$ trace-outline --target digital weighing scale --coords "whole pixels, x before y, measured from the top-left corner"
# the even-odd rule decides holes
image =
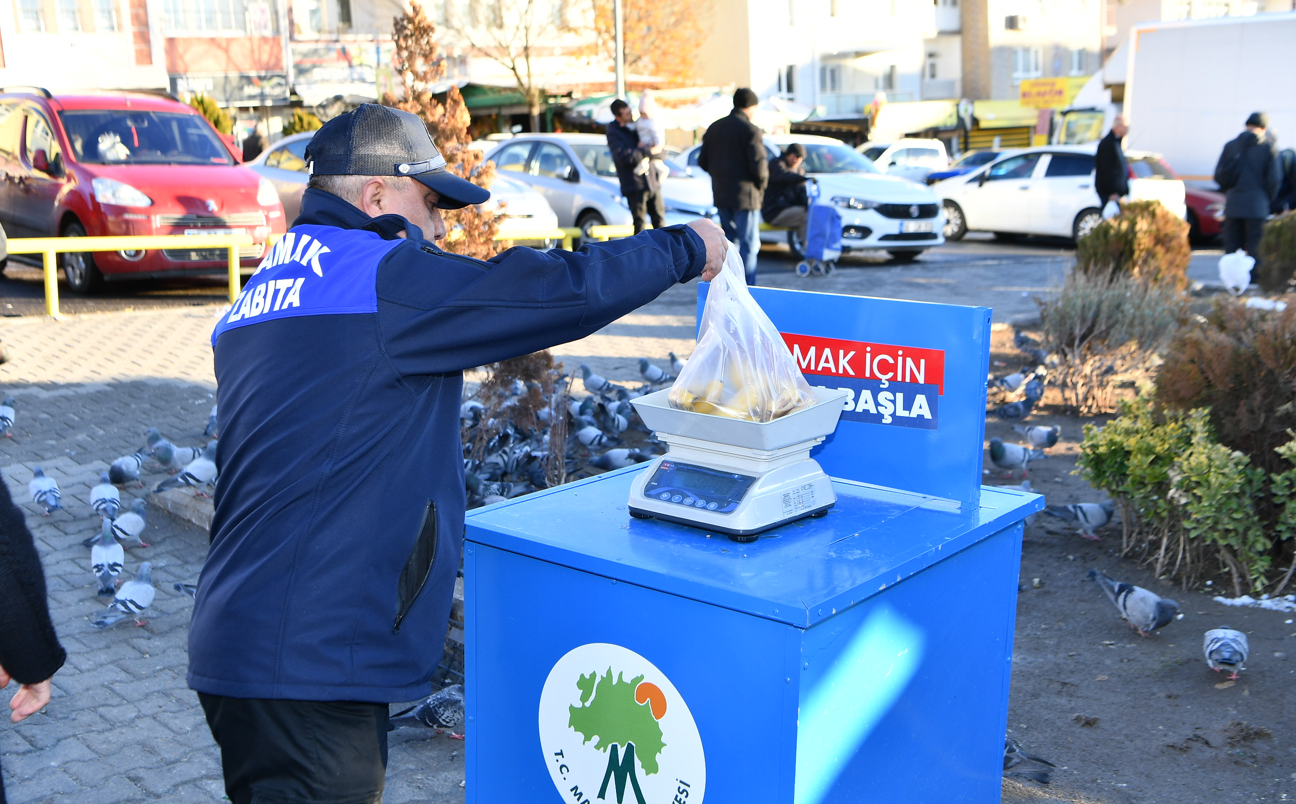
[[[823,516],[837,501],[829,478],[808,453],[835,430],[847,391],[818,388],[815,404],[770,422],[760,423],[674,409],[668,403],[669,388],[631,401],[645,423],[669,449],[636,477],[631,490],[628,509],[634,518],[654,518],[723,533],[736,541],[754,541],[758,534],[802,518]]]

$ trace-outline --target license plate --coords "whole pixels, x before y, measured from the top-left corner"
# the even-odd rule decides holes
[[[933,223],[929,221],[906,221],[902,223],[902,233],[929,233],[933,231]]]
[[[201,229],[187,229],[183,231],[186,236],[219,235],[242,235],[246,233],[246,229],[224,228],[203,228]]]

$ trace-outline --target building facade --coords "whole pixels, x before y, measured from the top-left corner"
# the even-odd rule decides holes
[[[158,22],[162,12],[161,0],[0,0],[0,86],[33,85],[56,91],[68,91],[102,88],[164,89],[168,84],[165,47]]]
[[[1095,73],[1101,65],[1102,26],[1106,12],[1104,0],[959,0],[961,27],[962,96],[974,100],[1017,100],[1023,80],[1038,78],[1079,77]]]

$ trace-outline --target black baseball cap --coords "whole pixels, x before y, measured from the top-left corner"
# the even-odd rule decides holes
[[[325,123],[314,135],[306,149],[306,159],[313,175],[405,176],[415,179],[439,194],[438,208],[457,209],[487,201],[491,195],[488,191],[449,172],[445,160],[436,147],[424,122],[414,114],[382,105],[366,103]]]

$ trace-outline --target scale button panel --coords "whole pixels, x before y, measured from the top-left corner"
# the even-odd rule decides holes
[[[757,478],[664,459],[644,486],[645,497],[718,513],[731,513],[736,509]]]

